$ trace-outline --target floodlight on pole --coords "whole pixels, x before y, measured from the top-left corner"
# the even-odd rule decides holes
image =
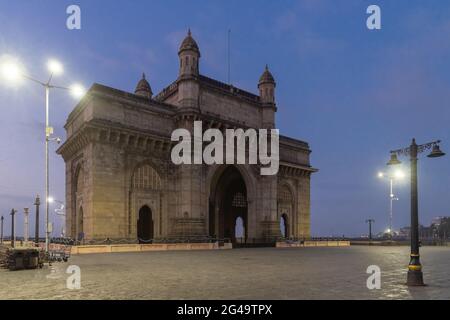
[[[59,138],[52,138],[53,133],[53,129],[49,124],[49,95],[51,89],[63,89],[69,91],[73,97],[80,98],[85,94],[85,91],[81,85],[73,85],[71,88],[53,85],[52,82],[53,76],[61,75],[64,70],[63,66],[57,59],[50,59],[47,63],[47,67],[50,74],[47,81],[41,81],[27,75],[18,60],[9,56],[2,56],[0,59],[0,76],[6,80],[8,85],[21,79],[28,79],[42,86],[45,90],[45,194],[45,203],[46,207],[45,218],[45,228],[46,232],[45,241],[45,249],[47,253],[49,249],[49,240],[51,227],[49,221],[49,204],[54,200],[49,195],[49,142],[56,141],[57,143],[61,142]],[[36,238],[38,237],[38,233],[36,231]]]
[[[56,76],[61,75],[64,71],[63,66],[59,61],[54,59],[50,59],[47,63],[47,67],[49,71],[51,74]]]

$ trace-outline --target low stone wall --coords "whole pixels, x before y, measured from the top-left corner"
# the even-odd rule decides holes
[[[71,254],[83,254],[106,253],[129,252],[136,252],[159,251],[192,250],[209,250],[232,249],[232,243],[224,243],[222,247],[217,243],[160,243],[158,244],[122,244],[100,245],[94,245],[72,246],[71,249]]]
[[[277,242],[276,245],[277,248],[289,248],[308,247],[343,247],[350,246],[350,241],[333,240],[333,241],[329,240],[331,241],[308,241],[286,242]]]

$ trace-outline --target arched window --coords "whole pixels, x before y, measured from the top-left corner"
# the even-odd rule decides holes
[[[278,192],[278,202],[283,203],[287,203],[291,204],[293,200],[292,194],[288,187],[286,185],[282,185],[284,186],[279,187]]]
[[[132,180],[132,189],[139,189],[160,190],[161,188],[161,180],[159,174],[149,165],[143,165],[135,170]]]

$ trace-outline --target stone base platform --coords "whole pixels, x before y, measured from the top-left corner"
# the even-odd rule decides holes
[[[232,249],[232,243],[225,243],[221,246],[217,243],[167,243],[161,244],[122,244],[100,245],[93,245],[71,246],[71,255],[82,254],[105,253],[130,252],[137,252],[160,251],[195,250],[213,250]]]

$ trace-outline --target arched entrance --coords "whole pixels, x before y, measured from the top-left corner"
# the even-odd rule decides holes
[[[288,217],[286,214],[282,214],[280,220],[280,228],[281,234],[283,238],[288,238],[289,236],[289,226]]]
[[[153,239],[153,224],[152,213],[151,209],[147,206],[145,205],[139,210],[139,214],[137,224],[137,236],[140,243],[144,243],[148,242]]]
[[[246,232],[243,218],[239,216],[239,217],[236,218],[235,225],[235,236],[236,242],[237,242],[241,243],[245,241],[245,236]]]
[[[83,218],[83,207],[82,209],[83,202],[84,180],[84,171],[81,165],[78,165],[75,171],[73,183],[72,204],[72,210],[70,222],[70,228],[68,231],[73,239],[80,239],[80,234],[82,234],[82,238],[84,238]]]
[[[129,226],[129,233],[131,237],[137,237],[140,242],[147,243],[154,238],[161,237],[162,231],[162,218],[161,214],[162,202],[162,179],[156,170],[149,163],[143,163],[135,167],[131,179],[131,188],[129,196],[130,204],[129,218],[131,222]]]
[[[240,242],[245,242],[247,238],[248,222],[247,190],[245,182],[241,174],[237,168],[233,166],[228,166],[222,173],[215,186],[211,186],[212,190],[210,196],[209,219],[209,234],[213,237],[217,237],[221,239],[225,238],[230,239],[233,243]],[[237,226],[240,231],[238,240],[236,236]]]

